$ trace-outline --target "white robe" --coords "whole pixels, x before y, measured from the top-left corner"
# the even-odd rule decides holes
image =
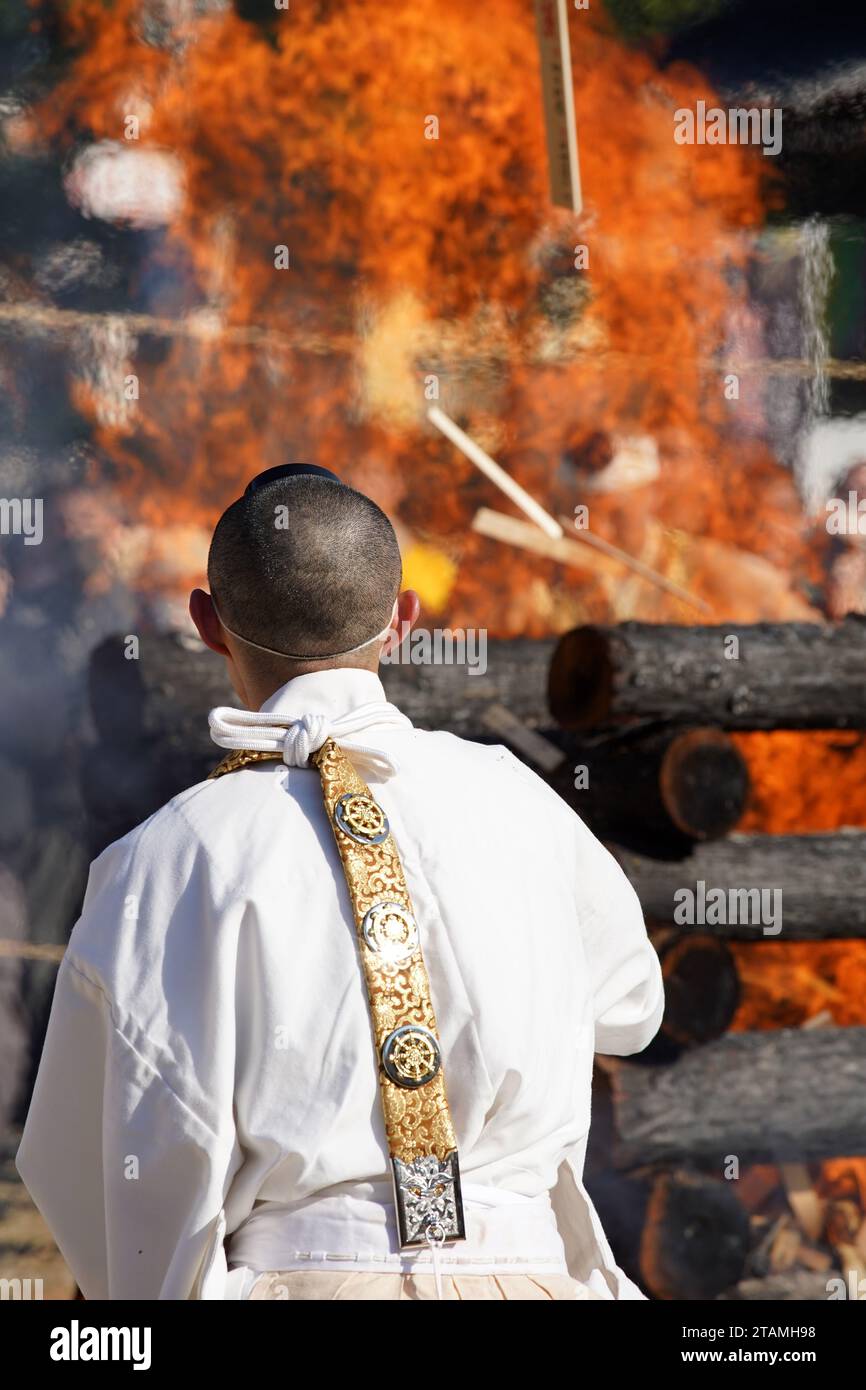
[[[92,866],[85,903],[58,976],[49,1029],[16,1166],[87,1299],[228,1297],[223,1237],[237,1231],[259,1200],[291,1204],[342,1184],[385,1179],[388,1166],[368,1008],[348,894],[316,771],[270,761],[188,789],[103,853]],[[611,1298],[642,1297],[618,1269],[581,1180],[589,1122],[593,1051],[621,1056],[643,1049],[659,1028],[663,1006],[661,975],[633,889],[611,856],[560,798],[503,747],[483,747],[452,736],[373,722],[353,739],[391,754],[400,767],[396,776],[364,774],[390,819],[419,925],[437,1018],[463,1181],[535,1196],[550,1190],[571,1273]],[[386,697],[376,674],[352,669],[300,675],[263,707],[286,722],[310,713],[336,717]]]

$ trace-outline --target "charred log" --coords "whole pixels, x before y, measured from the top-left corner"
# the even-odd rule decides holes
[[[685,1048],[700,1045],[723,1035],[731,1025],[741,998],[740,980],[732,952],[724,941],[714,937],[665,930],[653,934],[653,945],[660,959],[664,981],[665,1007],[661,1027],[647,1047],[630,1059],[633,1065],[656,1066],[676,1061]]]
[[[735,939],[806,940],[866,937],[866,831],[844,830],[838,832],[796,836],[737,836],[697,847],[682,860],[659,860],[624,849],[615,852],[637,892],[647,917],[661,923],[699,927],[703,933]]]
[[[383,664],[379,672],[388,696],[420,729],[444,729],[464,737],[491,740],[491,735],[482,718],[485,708],[494,702],[505,706],[513,716],[530,728],[547,728],[553,724],[547,709],[547,684],[549,666],[556,643],[555,639],[530,639],[494,640],[487,642],[483,661],[476,660],[475,669],[466,662],[459,664],[437,661],[427,664],[412,664],[411,634],[402,650],[405,660],[399,664]]]
[[[721,1172],[728,1157],[734,1154],[741,1164],[755,1162],[809,1161],[843,1155],[866,1155],[866,1110],[862,1101],[866,1084],[866,1027],[826,1028],[811,1030],[790,1029],[732,1034],[686,1053],[670,1066],[651,1068],[622,1063],[612,1072],[616,1133],[615,1160],[621,1167],[688,1161]]]
[[[866,627],[862,618],[851,616],[833,628],[801,623],[712,626],[684,626],[628,622],[614,627],[584,626],[567,633],[558,643],[550,668],[549,701],[554,718],[567,727],[580,728],[638,719],[707,724],[736,729],[809,728],[866,728],[866,682],[862,679],[866,652]]]
[[[750,1243],[749,1216],[730,1185],[684,1168],[659,1175],[630,1175],[606,1172],[586,1184],[622,1270],[645,1291],[660,1299],[693,1300],[714,1298],[737,1284],[744,1271]]]
[[[704,1043],[723,1035],[732,1022],[740,1001],[740,983],[732,954],[724,942],[713,937],[673,933],[654,942],[660,959],[665,987],[665,1008],[661,1031],[671,1041],[682,1046]]]
[[[567,739],[568,760],[554,778],[554,785],[598,835],[648,853],[687,852],[693,840],[714,839],[732,830],[745,809],[749,788],[749,773],[743,756],[727,735],[715,729],[672,730],[667,728],[646,731],[642,729],[589,742]]]
[[[739,1280],[744,1271],[750,1243],[750,1226],[748,1214],[729,1185],[699,1174],[682,1172],[661,1176],[654,1185],[641,1238],[640,1266],[647,1288],[658,1298],[668,1300],[702,1300],[714,1298]]]

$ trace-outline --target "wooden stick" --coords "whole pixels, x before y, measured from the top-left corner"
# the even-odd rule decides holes
[[[487,508],[480,508],[471,525],[478,533],[532,552],[574,568],[610,573],[624,567],[637,573],[645,580],[699,609],[706,611],[708,606],[703,601],[634,558],[605,542],[595,548],[603,558],[597,558],[595,564],[591,564],[589,555],[575,540],[565,537],[558,540],[543,535],[534,527],[520,520]],[[586,533],[575,532],[575,536],[582,535],[586,540]]]
[[[546,773],[554,772],[565,759],[566,755],[556,745],[539,733],[529,728],[506,707],[494,701],[485,710],[482,716],[483,723],[517,751]]]
[[[254,324],[225,324],[219,314],[205,306],[183,318],[170,318],[131,312],[96,312],[66,309],[30,302],[0,303],[0,326],[10,325],[23,332],[59,332],[70,334],[118,321],[134,335],[236,343],[323,355],[333,352],[351,353],[357,349],[357,336],[350,334],[331,336],[320,334],[295,335]]]
[[[671,593],[703,612],[711,612],[711,607],[707,602],[683,588],[640,560],[588,530],[573,528],[573,536],[596,549],[610,558],[634,571],[642,577]],[[561,516],[560,520],[566,528],[569,524],[569,519]]]
[[[741,375],[753,374],[788,377],[811,378],[815,373],[815,365],[804,359],[788,358],[763,358],[743,361],[733,360],[719,364],[719,372],[734,372]],[[850,361],[830,358],[820,364],[820,368],[824,375],[839,379],[866,380],[866,362],[854,360]]]
[[[779,1169],[789,1205],[801,1229],[810,1240],[818,1241],[822,1235],[826,1212],[826,1201],[819,1198],[805,1164],[794,1162],[783,1162]]]
[[[65,953],[65,947],[60,945],[39,944],[7,939],[0,939],[0,958],[19,958],[51,961],[60,963]]]
[[[354,354],[358,346],[358,334],[351,333],[285,331],[256,324],[226,324],[204,304],[184,318],[162,317],[143,313],[72,310],[26,300],[12,303],[0,303],[0,328],[7,325],[23,334],[47,332],[72,333],[118,319],[134,334],[170,339],[177,338],[259,345],[315,355]],[[809,378],[815,374],[815,364],[803,358],[726,360],[708,357],[699,359],[699,365],[708,372]],[[575,363],[582,370],[653,370],[665,362],[680,363],[676,355],[606,351],[602,354],[586,350],[569,353],[562,361]],[[475,346],[465,354],[474,364],[516,362],[527,360],[512,352],[505,340],[490,341],[481,348]],[[832,378],[866,380],[866,361],[830,359],[820,365],[825,375]]]
[[[582,209],[582,200],[566,0],[535,0],[537,38],[540,59],[551,199],[554,205],[570,209],[578,215]]]
[[[428,419],[486,476],[536,523],[547,536],[553,539],[562,539],[563,527],[547,512],[497,463],[437,406],[432,406],[427,411]]]
[[[833,1017],[830,1010],[824,1009],[817,1014],[804,1021],[801,1025],[801,1030],[810,1030],[818,1027],[833,1026]]]
[[[616,566],[607,558],[592,556],[567,537],[557,539],[542,532],[535,526],[520,519],[493,509],[482,507],[476,512],[471,527],[480,534],[532,552],[541,556],[582,570],[612,575],[616,572]]]

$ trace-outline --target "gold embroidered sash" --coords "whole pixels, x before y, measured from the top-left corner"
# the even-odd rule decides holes
[[[435,1016],[416,922],[399,855],[384,812],[342,749],[330,738],[311,758],[320,773],[325,807],[333,829],[351,899],[368,996],[379,1069],[380,1090],[393,1178],[401,1249],[465,1239],[456,1138],[448,1105]],[[281,759],[281,753],[237,749],[210,774],[212,778],[259,761]]]

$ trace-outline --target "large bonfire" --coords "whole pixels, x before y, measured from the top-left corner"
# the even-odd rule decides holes
[[[152,525],[207,522],[251,473],[292,456],[327,462],[396,512],[415,544],[413,573],[431,610],[447,604],[451,622],[483,622],[494,632],[541,634],[587,616],[629,615],[694,620],[694,611],[640,583],[619,599],[616,580],[556,566],[481,538],[469,529],[478,504],[503,504],[424,419],[430,393],[552,511],[580,504],[584,463],[615,455],[619,440],[652,440],[660,465],[643,487],[592,493],[592,526],[692,587],[721,619],[799,616],[809,611],[794,589],[809,562],[793,488],[750,421],[760,414],[761,382],[743,382],[740,402],[725,400],[723,350],[749,315],[743,275],[765,214],[767,161],[742,147],[682,147],[673,141],[672,111],[707,96],[706,80],[685,65],[660,70],[648,55],[625,46],[593,11],[571,17],[585,210],[580,220],[550,207],[533,8],[515,0],[480,8],[466,0],[448,0],[433,10],[410,3],[294,6],[257,25],[228,10],[203,14],[135,0],[70,0],[65,23],[81,54],[39,115],[41,132],[69,142],[117,142],[131,161],[159,151],[176,164],[184,191],[154,250],[168,289],[152,292],[159,312],[197,326],[194,333],[164,329],[159,351],[129,355],[141,387],[136,409],[107,412],[90,372],[76,389],[104,456]],[[150,171],[142,162],[142,198],[152,194]]]

